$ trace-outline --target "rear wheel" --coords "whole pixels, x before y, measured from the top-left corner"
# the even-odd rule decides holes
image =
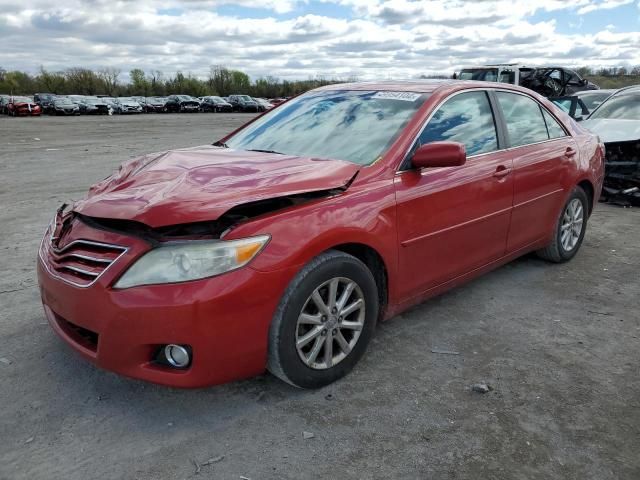
[[[270,329],[268,367],[271,373],[288,383],[301,388],[318,388],[333,382],[347,374],[363,355],[374,331],[379,308],[377,287],[371,271],[357,258],[339,251],[328,251],[315,258],[298,273],[286,290],[275,315]]]
[[[581,187],[575,187],[563,209],[557,222],[553,241],[546,247],[536,253],[543,259],[557,263],[566,262],[575,256],[583,241],[586,230],[588,213],[588,197]]]

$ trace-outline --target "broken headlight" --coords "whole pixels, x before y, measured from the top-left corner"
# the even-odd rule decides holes
[[[143,285],[175,283],[201,279],[218,275],[240,268],[248,263],[264,248],[270,237],[265,235],[245,239],[226,241],[219,240],[211,241],[200,241],[174,242],[152,249],[136,261],[115,284],[114,288],[126,288]]]

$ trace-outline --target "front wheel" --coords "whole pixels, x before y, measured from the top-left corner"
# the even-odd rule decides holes
[[[378,291],[372,272],[357,258],[339,251],[328,251],[315,258],[298,273],[286,290],[274,317],[269,334],[268,368],[271,373],[286,382],[301,388],[318,388],[331,383],[347,374],[363,355],[374,331],[379,309]]]
[[[538,256],[546,260],[557,263],[565,262],[573,258],[577,253],[583,241],[586,230],[589,207],[588,202],[588,197],[583,189],[579,186],[575,187],[565,205],[556,224],[553,240],[548,246],[542,249],[537,252]]]

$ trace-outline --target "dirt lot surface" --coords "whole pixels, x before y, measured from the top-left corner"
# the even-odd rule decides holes
[[[320,391],[298,391],[267,375],[247,381],[201,390],[173,390],[127,379],[97,369],[81,359],[55,336],[43,317],[34,271],[38,241],[58,204],[82,196],[90,184],[107,176],[124,160],[138,154],[212,142],[250,117],[243,115],[203,114],[123,117],[12,119],[0,117],[0,242],[2,265],[0,283],[0,479],[295,479],[318,478],[371,479],[640,479],[640,211],[600,205],[592,218],[583,249],[570,264],[550,265],[529,255],[381,325],[367,355],[349,377]],[[486,394],[471,392],[471,384],[487,381],[494,389]]]

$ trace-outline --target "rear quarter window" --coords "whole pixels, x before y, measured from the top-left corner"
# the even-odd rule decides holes
[[[549,139],[553,139],[563,137],[568,135],[563,128],[553,116],[543,108],[542,110],[548,132]]]

